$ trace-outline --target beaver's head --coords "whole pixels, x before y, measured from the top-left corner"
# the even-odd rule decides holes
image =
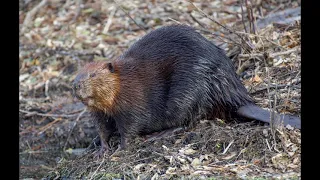
[[[107,62],[93,62],[86,65],[80,70],[73,83],[72,90],[73,88],[73,94],[86,105],[87,105],[89,109],[94,110],[101,110],[107,112],[111,110],[113,106],[114,101],[119,91],[119,85],[120,85],[118,76],[113,63]]]

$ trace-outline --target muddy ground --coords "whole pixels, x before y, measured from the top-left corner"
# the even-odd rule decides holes
[[[240,1],[236,0],[218,1],[132,1],[66,0],[35,0],[33,1],[20,1],[20,37],[19,48],[20,88],[19,92],[20,106],[19,112],[20,116],[20,178],[73,179],[200,179],[204,178],[219,179],[300,179],[301,167],[300,157],[301,149],[301,134],[299,130],[288,127],[273,129],[268,125],[251,122],[241,123],[219,119],[209,120],[203,119],[195,126],[154,141],[146,141],[146,137],[138,137],[130,140],[128,149],[98,160],[91,157],[94,150],[86,149],[97,136],[96,132],[84,105],[71,96],[71,84],[79,68],[89,62],[115,58],[146,33],[161,26],[180,23],[192,26],[209,39],[225,50],[234,63],[238,74],[257,104],[265,108],[273,108],[280,112],[300,116],[300,94],[301,90],[300,77],[300,1],[280,1],[270,0]],[[111,141],[113,151],[117,148],[119,139],[116,135]]]

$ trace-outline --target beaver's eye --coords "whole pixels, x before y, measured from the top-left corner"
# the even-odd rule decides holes
[[[91,75],[90,73],[90,77],[95,77],[96,75],[96,73],[92,73]]]

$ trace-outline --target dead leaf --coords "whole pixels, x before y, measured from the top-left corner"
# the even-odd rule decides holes
[[[272,34],[272,40],[277,40],[279,37],[279,32],[278,34],[275,30]]]
[[[297,46],[298,46],[298,42],[294,41],[292,42],[288,45],[289,48],[293,48]]]
[[[227,160],[231,159],[232,158],[238,154],[236,152],[232,152],[231,154],[227,156],[222,158],[222,159]]]
[[[186,150],[182,149],[178,151],[186,155],[190,155],[195,153],[198,151],[191,149],[193,148],[187,148],[189,149],[184,149]]]
[[[103,41],[109,44],[113,44],[111,45],[118,44],[116,43],[120,40],[118,38],[109,36],[105,36],[104,38],[103,36]]]
[[[140,164],[139,164],[134,167],[134,171],[140,172],[142,168],[146,166],[148,164],[142,163]]]
[[[166,169],[166,174],[172,174],[170,175],[176,174],[175,170],[176,172],[176,168],[174,167],[168,167],[167,171]]]
[[[194,158],[192,162],[191,163],[192,166],[195,167],[199,166],[201,163],[199,159],[198,158]]]
[[[252,82],[256,82],[259,83],[263,82],[261,78],[256,74],[251,80]]]
[[[114,162],[118,162],[120,159],[120,157],[116,156],[112,156],[110,160]]]

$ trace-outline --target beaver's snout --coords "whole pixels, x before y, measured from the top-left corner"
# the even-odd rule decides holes
[[[77,96],[77,92],[80,88],[80,84],[74,83],[72,85],[72,95],[76,97],[77,97],[76,94]]]
[[[72,92],[74,96],[81,100],[81,98],[79,94],[79,92],[82,87],[82,83],[83,79],[87,76],[84,74],[81,74],[77,75],[72,85]]]

